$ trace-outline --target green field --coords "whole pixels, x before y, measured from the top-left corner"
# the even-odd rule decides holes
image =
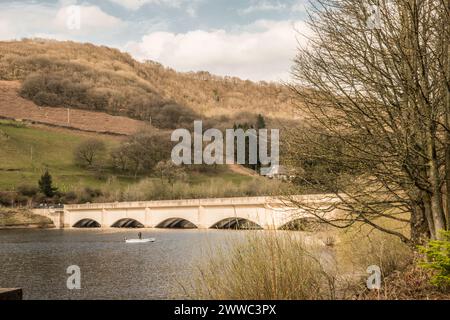
[[[22,123],[2,120],[0,124],[0,190],[14,190],[20,185],[24,184],[35,185],[43,171],[48,168],[52,175],[56,186],[62,191],[67,191],[78,185],[96,187],[105,183],[105,177],[113,174],[107,171],[101,176],[96,172],[77,167],[73,162],[73,151],[83,141],[92,137],[94,135],[80,132],[51,128],[29,126]],[[103,140],[108,148],[113,148],[120,143],[119,138],[102,135],[95,135],[96,139]],[[115,183],[119,184],[128,183],[133,179],[131,177],[113,175],[118,176]]]
[[[128,175],[108,169],[103,169],[101,173],[97,171],[81,168],[75,165],[73,159],[74,149],[82,142],[93,137],[103,140],[109,150],[119,145],[122,138],[106,135],[94,134],[42,126],[37,127],[19,122],[0,120],[0,190],[16,190],[19,185],[37,185],[38,180],[45,169],[48,168],[53,177],[54,185],[64,192],[87,186],[94,188],[107,186],[112,189],[125,187],[137,183],[132,174]],[[238,184],[252,179],[225,169],[216,174],[190,174],[188,178],[189,183],[196,184],[204,182],[214,178],[220,178],[227,182]]]

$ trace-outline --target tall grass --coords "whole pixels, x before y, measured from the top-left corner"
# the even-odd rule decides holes
[[[231,299],[241,300],[248,299],[258,300],[265,299],[273,300],[304,299],[330,299],[335,297],[335,275],[325,269],[319,258],[308,251],[302,239],[293,233],[279,232],[256,232],[247,234],[242,241],[234,241],[231,246],[225,246],[208,253],[206,259],[198,265],[195,280],[189,285],[184,285],[184,290],[189,297],[196,299],[216,299],[220,300]]]
[[[414,253],[412,249],[401,241],[397,236],[390,235],[364,224],[360,224],[352,227],[339,234],[340,247],[336,258],[340,260],[339,262],[346,270],[346,272],[352,272],[356,274],[365,274],[367,266],[374,265],[378,265],[381,269],[383,276],[387,276],[395,272],[403,269],[413,261],[414,257]],[[394,227],[391,222],[391,227],[396,228]]]
[[[196,267],[197,272],[192,283],[182,286],[189,297],[199,299],[293,299],[298,300],[335,299],[348,299],[361,297],[361,292],[367,292],[366,282],[369,275],[365,270],[372,265],[378,265],[382,272],[382,279],[394,273],[403,271],[412,262],[413,254],[412,250],[393,236],[369,229],[365,226],[353,227],[344,232],[333,229],[321,232],[265,231],[243,234],[242,241],[233,241],[224,247],[214,248],[205,253],[203,259]],[[332,242],[325,240],[333,238]]]

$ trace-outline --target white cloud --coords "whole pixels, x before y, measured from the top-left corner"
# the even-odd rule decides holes
[[[10,39],[14,38],[14,33],[10,25],[5,21],[2,21],[0,18],[0,39]]]
[[[214,30],[208,31],[198,30],[178,34],[167,32],[154,32],[144,36],[140,42],[131,42],[127,44],[125,49],[138,59],[143,60],[147,59],[154,60],[180,71],[198,71],[205,70],[215,74],[236,76],[246,79],[275,81],[288,79],[291,65],[296,53],[298,35],[296,30],[308,33],[304,23],[287,21],[282,22],[268,21],[259,21],[233,32],[228,32],[224,30]]]
[[[114,3],[122,6],[128,9],[132,10],[136,10],[143,6],[144,4],[149,3],[153,3],[160,2],[157,0],[108,0]]]
[[[285,4],[278,2],[274,3],[267,1],[261,1],[259,2],[254,4],[244,9],[238,10],[239,14],[248,14],[256,12],[265,11],[279,11],[283,10],[287,8],[286,4]]]
[[[80,30],[87,27],[87,30],[94,30],[98,28],[110,28],[117,27],[123,24],[121,20],[113,16],[109,15],[102,11],[99,7],[95,6],[80,6]],[[62,7],[57,13],[54,21],[57,27],[62,28],[67,27],[67,21],[69,20],[69,16],[72,14],[70,10],[71,7]]]
[[[148,4],[152,4],[163,5],[171,7],[180,7],[183,3],[187,2],[188,3],[192,1],[186,0],[109,0],[109,1],[122,6],[130,10],[136,10],[140,9],[143,5]]]
[[[69,6],[55,6],[32,4],[26,5],[13,5],[5,6],[0,12],[0,39],[4,40],[25,37],[50,37],[56,39],[69,39],[73,36],[91,36],[96,33],[100,34],[106,30],[110,30],[117,29],[126,25],[123,21],[102,11],[99,7],[90,5],[80,6],[80,29],[70,29],[68,26],[68,19],[71,12],[68,10]]]

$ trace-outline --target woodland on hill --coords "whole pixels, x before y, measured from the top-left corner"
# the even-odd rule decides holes
[[[0,43],[0,80],[19,80],[24,82],[21,91],[22,96],[44,106],[67,107],[105,112],[151,122],[156,127],[163,129],[171,129],[189,125],[195,119],[209,120],[208,125],[221,128],[225,126],[231,127],[237,118],[242,122],[255,117],[249,111],[265,114],[266,117],[292,119],[289,90],[280,84],[245,81],[235,78],[213,76],[206,72],[188,73],[180,73],[151,61],[141,63],[135,60],[131,56],[116,49],[72,42],[61,42],[50,40],[25,40]]]

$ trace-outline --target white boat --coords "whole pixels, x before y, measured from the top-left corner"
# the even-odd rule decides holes
[[[127,243],[132,243],[130,244],[137,243],[144,243],[155,242],[156,239],[154,238],[146,238],[144,239],[125,239],[126,244]]]

